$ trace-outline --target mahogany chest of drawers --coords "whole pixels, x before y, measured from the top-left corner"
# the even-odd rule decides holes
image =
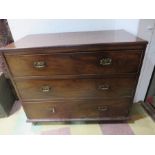
[[[134,94],[138,79],[144,55],[147,42],[123,30],[118,30],[116,31],[105,31],[83,32],[76,32],[52,34],[44,34],[30,35],[16,42],[9,45],[1,50],[1,54],[5,62],[8,69],[8,73],[13,83],[19,97],[22,102],[23,107],[29,121],[35,122],[44,121],[112,121],[125,120],[129,118],[130,110],[132,106]]]

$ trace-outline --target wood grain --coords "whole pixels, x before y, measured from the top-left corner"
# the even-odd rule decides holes
[[[58,118],[56,119],[69,118],[100,118],[113,117],[111,118],[118,117],[127,117],[129,112],[128,109],[128,108],[131,103],[131,98],[123,98],[125,99],[112,100],[114,99],[106,100],[99,100],[101,99],[95,100],[66,100],[51,102],[41,101],[43,102],[27,102],[23,104],[25,112],[26,112],[28,118],[31,119],[51,118],[53,119]],[[107,107],[107,110],[100,110],[101,108],[106,109]],[[54,107],[54,111],[53,113],[53,109]]]
[[[128,97],[132,97],[134,92],[136,82],[135,78],[104,78],[102,79],[79,79],[53,80],[18,80],[16,83],[17,87],[20,92],[22,99],[22,100],[26,101],[33,100],[50,100],[57,99],[62,98],[60,99],[73,98],[79,98],[77,99],[84,98],[117,98]],[[46,86],[47,86],[51,89],[47,92],[43,92],[43,90],[42,89]]]
[[[33,122],[44,121],[105,121],[117,121],[128,119],[132,105],[135,90],[138,80],[145,53],[147,42],[123,30],[111,31],[84,32],[63,33],[57,34],[42,34],[26,36],[26,37],[4,48],[0,48],[0,53],[3,57],[8,70],[8,74],[12,81],[25,110],[28,120]],[[101,62],[105,59],[112,61],[109,65],[102,65]],[[36,68],[34,65],[39,64],[40,69]],[[107,87],[109,89],[102,89]]]
[[[98,31],[78,32],[69,32],[65,33],[45,34],[39,34],[29,35],[23,38],[18,41],[7,46],[6,45],[6,49],[30,48],[43,47],[53,47],[58,46],[56,47],[65,46],[73,46],[80,45],[103,44],[127,43],[131,44],[130,43],[134,44],[135,42],[138,43],[145,43],[147,42],[123,30],[119,30],[115,31],[111,30],[106,30],[108,31]]]
[[[13,75],[14,77],[27,76],[40,76],[61,75],[71,75],[92,74],[111,74],[132,73],[137,73],[139,66],[142,52],[140,51],[132,50],[134,51],[121,51],[95,52],[97,51],[91,52],[67,53],[63,54],[62,53],[48,54],[42,54],[20,55],[6,55],[6,59]],[[112,63],[110,65],[104,66],[100,65],[100,61],[105,58],[109,58],[112,59]],[[38,69],[34,67],[34,62],[39,62],[42,61],[46,63],[45,67],[41,69]]]

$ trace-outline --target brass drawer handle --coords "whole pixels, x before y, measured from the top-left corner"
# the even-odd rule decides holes
[[[112,59],[110,58],[102,58],[100,61],[100,65],[104,66],[111,65],[112,61]]]
[[[52,113],[55,113],[56,111],[55,112],[55,107],[53,107],[50,109],[48,110]]]
[[[46,93],[51,91],[51,87],[47,85],[43,86],[42,87],[42,92]]]
[[[33,63],[34,68],[41,69],[46,67],[47,65],[45,61],[37,61]]]
[[[99,111],[103,111],[101,112],[105,111],[108,111],[108,107],[106,106],[100,106],[96,109]]]
[[[54,114],[55,113],[56,113],[55,107],[50,107],[52,108],[48,108],[47,111]]]
[[[101,85],[97,88],[100,90],[101,90],[105,91],[110,89],[110,86],[108,85]]]

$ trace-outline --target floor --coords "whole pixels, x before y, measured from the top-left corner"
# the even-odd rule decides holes
[[[131,114],[131,119],[128,123],[102,124],[87,124],[81,123],[67,124],[59,123],[55,124],[51,123],[39,123],[35,125],[31,123],[27,123],[26,121],[26,117],[22,107],[21,106],[20,102],[16,101],[12,109],[11,114],[9,117],[5,118],[0,118],[0,133],[1,135],[5,134],[6,135],[11,134],[15,135],[22,134],[31,134],[52,135],[154,135],[155,133],[155,124],[154,122],[145,111],[141,106],[140,104],[134,104]]]

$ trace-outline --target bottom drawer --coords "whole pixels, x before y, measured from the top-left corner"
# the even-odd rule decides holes
[[[46,102],[48,101],[42,102],[25,102],[23,105],[28,119],[49,119],[52,121],[66,120],[73,119],[73,120],[80,119],[84,120],[95,119],[100,119],[109,118],[117,119],[117,117],[127,117],[129,112],[129,110],[131,103],[131,99],[129,98],[125,98],[123,99],[109,99],[103,100],[99,99],[89,100],[75,100],[69,101],[71,100],[56,101]]]

